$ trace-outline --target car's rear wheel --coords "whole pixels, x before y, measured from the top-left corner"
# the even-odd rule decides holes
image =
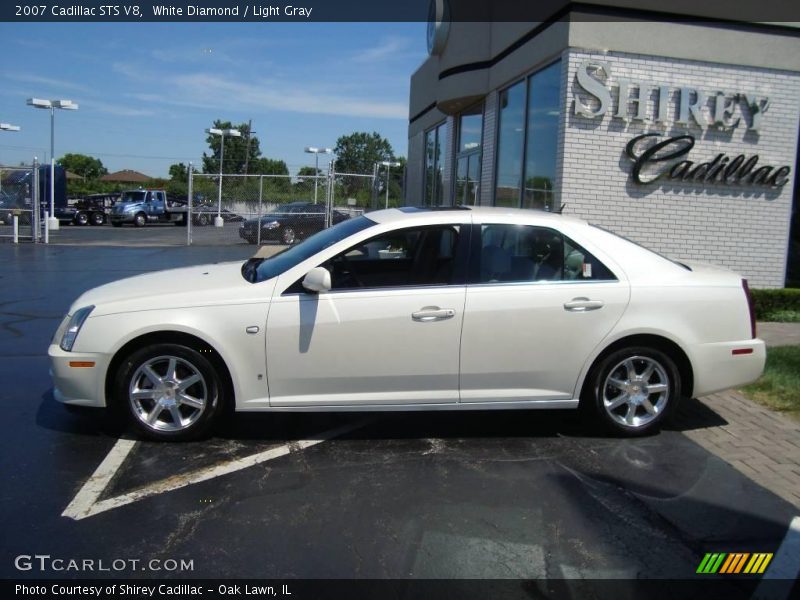
[[[294,229],[291,227],[287,226],[282,229],[281,238],[284,244],[288,245],[292,245],[296,240],[296,235]]]
[[[196,221],[197,225],[202,226],[207,226],[209,223],[209,217],[207,213],[200,213],[197,217]]]
[[[134,220],[134,225],[137,227],[141,227],[145,225],[146,223],[146,215],[143,213],[139,213],[135,215]]]
[[[86,226],[89,222],[89,215],[84,212],[78,212],[74,218],[76,224],[82,226]]]
[[[100,212],[94,212],[91,216],[90,221],[91,225],[98,226],[105,224],[105,215]]]
[[[213,424],[219,414],[223,399],[223,387],[216,369],[212,363],[195,349],[178,344],[156,344],[136,351],[123,361],[117,373],[114,383],[115,400],[118,408],[122,409],[132,427],[142,436],[162,441],[185,441],[203,436]]]
[[[658,431],[674,410],[681,395],[681,384],[680,375],[674,361],[661,350],[645,347],[628,347],[613,352],[607,356],[592,370],[590,391],[582,401],[590,404],[595,415],[607,430],[620,435],[631,436],[640,436]]]

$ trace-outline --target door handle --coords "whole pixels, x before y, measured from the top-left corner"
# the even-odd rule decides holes
[[[449,319],[455,316],[455,310],[447,308],[443,309],[436,307],[424,307],[419,311],[412,313],[412,320],[419,322],[429,322]]]
[[[563,304],[565,310],[573,312],[584,312],[601,309],[604,305],[604,302],[600,300],[591,300],[585,297],[579,297]]]

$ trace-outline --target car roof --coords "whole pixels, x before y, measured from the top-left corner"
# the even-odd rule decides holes
[[[469,213],[472,221],[478,223],[497,219],[517,221],[521,222],[545,224],[549,222],[554,225],[559,222],[586,223],[583,219],[537,209],[527,209],[496,207],[468,206],[457,206],[453,207],[408,207],[394,208],[369,212],[365,216],[378,223],[426,221],[441,223],[446,222],[462,222],[468,218],[465,213]]]

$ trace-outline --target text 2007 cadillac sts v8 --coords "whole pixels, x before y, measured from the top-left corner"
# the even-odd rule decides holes
[[[90,290],[75,300],[49,347],[57,400],[71,404],[114,407],[123,410],[140,434],[162,440],[190,439],[205,433],[227,404],[239,411],[464,410],[477,409],[587,408],[613,433],[638,435],[657,430],[683,396],[700,395],[750,382],[762,374],[765,358],[764,342],[756,338],[747,282],[728,270],[705,265],[676,263],[584,221],[545,212],[491,208],[432,210],[406,208],[380,211],[342,222],[270,258],[170,270],[125,279]]]

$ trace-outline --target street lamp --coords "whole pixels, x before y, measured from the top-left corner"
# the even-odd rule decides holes
[[[74,110],[78,110],[79,105],[70,100],[50,100],[35,98],[28,98],[27,105],[42,109],[49,109],[51,118],[51,136],[50,151],[51,155],[50,166],[50,209],[47,224],[49,230],[59,230],[59,221],[54,215],[55,179],[54,137],[54,119],[55,109]]]
[[[388,208],[389,190],[389,172],[391,167],[397,167],[401,166],[401,162],[383,161],[378,164],[386,167],[386,193],[385,208],[389,209]]]
[[[20,131],[20,127],[18,126],[11,125],[7,123],[0,123],[0,130],[5,131],[9,131],[16,132]],[[2,191],[2,176],[0,173],[0,191]]]
[[[305,148],[305,153],[311,153],[315,155],[315,168],[314,191],[314,203],[317,204],[317,197],[318,177],[319,173],[318,164],[318,157],[320,153],[330,154],[334,151],[329,148],[321,148],[309,146]]]
[[[225,136],[237,137],[241,137],[241,133],[240,130],[228,128],[224,129],[214,128],[210,128],[205,130],[208,134],[221,135],[220,164],[218,201],[218,213],[214,220],[214,227],[222,227],[224,222],[221,216],[222,184],[223,171],[224,149]]]

